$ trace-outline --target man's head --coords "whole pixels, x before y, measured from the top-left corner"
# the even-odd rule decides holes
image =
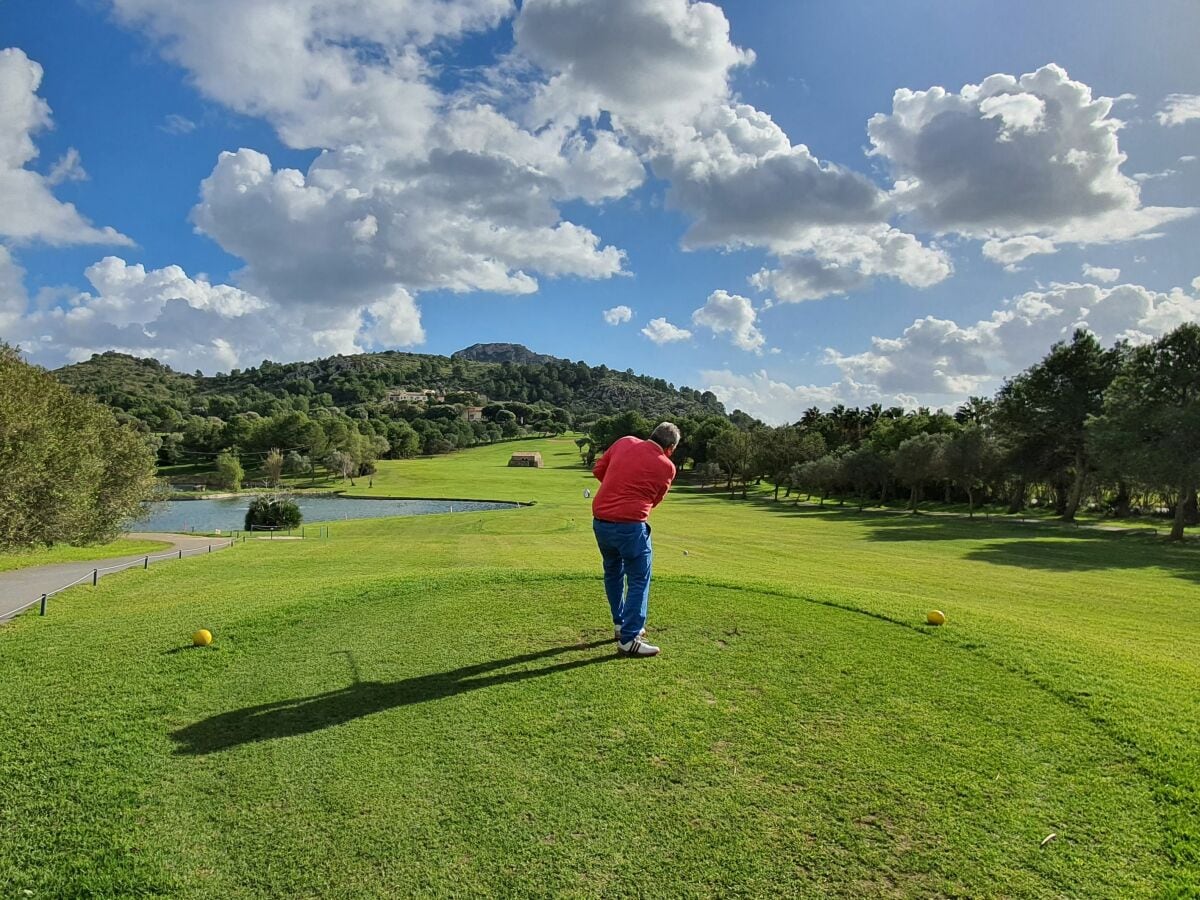
[[[661,422],[652,433],[649,439],[660,445],[669,457],[677,447],[681,439],[681,433],[677,426],[669,422]]]

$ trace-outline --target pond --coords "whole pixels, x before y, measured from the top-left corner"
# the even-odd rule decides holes
[[[352,499],[324,496],[297,496],[296,500],[300,506],[305,524],[353,519],[410,516],[444,513],[467,513],[516,508],[516,503],[476,501]],[[150,518],[134,524],[131,530],[151,532],[209,532],[217,530],[230,531],[243,528],[250,497],[232,499],[169,501],[156,507]]]

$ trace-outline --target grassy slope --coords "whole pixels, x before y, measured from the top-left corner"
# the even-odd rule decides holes
[[[1017,527],[734,502],[681,489],[655,514],[656,580],[650,627],[667,652],[648,664],[613,660],[583,489],[590,484],[569,441],[538,442],[550,469],[505,469],[512,445],[389,465],[375,480],[374,494],[538,499],[534,509],[337,525],[330,543],[244,545],[234,553],[110,579],[47,619],[24,618],[0,633],[0,894],[28,887],[41,893],[162,891],[199,896],[509,893],[635,894],[657,884],[697,896],[728,893],[1062,896],[1142,896],[1196,888],[1200,605],[1195,602],[1200,559],[1189,549],[1094,534],[1034,535]],[[177,653],[181,640],[200,624],[216,631],[215,648]],[[951,616],[941,631],[917,625],[934,605]]]
[[[9,571],[36,566],[83,561],[94,559],[98,560],[158,551],[171,546],[166,542],[147,540],[120,539],[107,545],[78,547],[66,545],[57,545],[53,547],[25,552],[0,553],[0,572]]]

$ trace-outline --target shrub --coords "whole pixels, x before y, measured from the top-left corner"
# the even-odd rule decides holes
[[[297,503],[288,496],[279,494],[259,494],[252,499],[245,517],[245,527],[247,531],[256,528],[271,528],[284,529],[298,527],[302,521],[302,513]]]

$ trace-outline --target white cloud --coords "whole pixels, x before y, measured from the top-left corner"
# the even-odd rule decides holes
[[[893,277],[912,287],[923,288],[938,284],[954,271],[949,257],[941,248],[925,246],[911,235],[885,225],[867,227],[812,229],[804,239],[793,242],[792,251],[781,255],[779,268],[760,270],[748,280],[760,291],[773,291],[781,302],[799,302],[847,292],[866,285],[872,278]]]
[[[904,397],[883,398],[872,388],[849,380],[827,385],[794,385],[772,378],[765,369],[747,375],[737,374],[727,370],[705,370],[700,375],[706,390],[711,390],[729,410],[739,409],[772,425],[780,425],[798,421],[806,409],[815,406],[826,409],[837,404],[857,405],[874,403],[886,399],[900,405],[910,405]]]
[[[203,93],[238,111],[267,119],[288,146],[324,150],[305,172],[273,166],[269,157],[250,148],[223,154],[201,186],[201,199],[191,215],[198,228],[246,263],[237,282],[267,300],[350,311],[371,307],[386,322],[401,296],[411,300],[422,291],[533,293],[542,277],[607,278],[623,272],[624,254],[588,229],[562,218],[558,206],[573,199],[595,204],[623,196],[643,182],[645,169],[637,154],[612,130],[567,123],[525,129],[471,84],[448,96],[433,84],[444,45],[473,31],[495,27],[516,9],[511,0],[365,0],[353,3],[330,0],[217,0],[199,5],[185,0],[113,0],[120,19],[159,38],[164,55],[185,67]],[[169,118],[168,128],[186,131],[186,123]]]
[[[1158,172],[1147,172],[1135,173],[1132,177],[1136,182],[1143,183],[1147,181],[1166,179],[1173,176],[1179,174],[1177,170],[1171,169],[1165,169]]]
[[[192,132],[197,128],[197,124],[190,119],[182,115],[173,113],[166,116],[163,122],[159,127],[162,131],[170,134],[179,135],[184,135]]]
[[[87,180],[88,176],[82,165],[79,151],[72,147],[57,161],[46,177],[46,183],[53,186],[66,182],[75,182]]]
[[[729,39],[729,24],[720,8],[710,3],[687,0],[606,0],[602,3],[585,0],[526,0],[513,27],[519,51],[552,75],[536,98],[535,107],[545,118],[579,115],[595,117],[603,109],[646,126],[664,121],[683,122],[704,112],[714,100],[726,96],[730,70],[753,62],[754,53],[734,46]]]
[[[7,248],[0,244],[0,340],[13,340],[15,327],[27,310],[28,300],[24,283],[25,272],[16,262]]]
[[[688,330],[676,326],[667,321],[664,317],[653,318],[641,331],[642,334],[656,344],[661,345],[668,343],[686,340],[692,337],[692,333]]]
[[[882,393],[901,392],[913,394],[934,405],[957,402],[970,394],[995,390],[1002,377],[1014,374],[1042,358],[1053,342],[1068,339],[1076,328],[1087,328],[1106,344],[1122,339],[1141,344],[1186,322],[1200,320],[1200,285],[1193,284],[1193,295],[1180,288],[1160,293],[1138,285],[1126,284],[1107,287],[1085,283],[1065,283],[1019,295],[986,318],[965,326],[950,320],[927,317],[918,319],[897,338],[873,338],[871,350],[849,356],[830,348],[826,359],[841,370],[843,377],[874,386]]]
[[[1200,119],[1200,95],[1179,93],[1174,93],[1167,96],[1156,116],[1159,124],[1166,126],[1173,126],[1180,125],[1193,120]]]
[[[365,321],[359,336],[376,346],[412,346],[424,343],[425,335],[420,320],[420,314],[413,297],[404,288],[396,288],[392,293],[368,305],[365,310],[372,321]]]
[[[608,324],[614,326],[629,322],[633,315],[632,309],[626,305],[619,305],[603,311],[603,319]]]
[[[512,0],[356,0],[257,0],[251,4],[240,0],[112,0],[118,18],[158,38],[164,55],[186,69],[202,93],[241,113],[268,119],[288,146],[336,148],[357,144],[389,147],[392,154],[419,152],[424,146],[424,133],[436,123],[439,94],[429,83],[430,66],[419,52],[438,40],[497,25],[512,9]]]
[[[1199,158],[1195,155],[1182,155],[1178,158],[1178,162],[1183,163],[1188,163],[1195,162]]]
[[[553,199],[564,187],[560,181],[503,157],[460,150],[432,152],[429,161],[410,166],[386,165],[364,152],[351,149],[323,154],[306,173],[288,169],[274,170],[267,156],[247,149],[224,154],[201,188],[201,201],[192,214],[198,227],[248,263],[239,278],[258,293],[308,304],[356,305],[391,296],[398,286],[411,293],[434,289],[531,293],[538,287],[533,271],[549,276],[609,277],[622,272],[623,254],[581,226],[560,220]]]
[[[1086,263],[1082,267],[1082,275],[1087,278],[1097,282],[1106,283],[1110,283],[1114,282],[1120,278],[1121,270],[1118,268],[1108,268],[1093,266]]]
[[[1013,267],[1018,263],[1033,255],[1042,254],[1052,254],[1057,252],[1057,248],[1052,241],[1032,235],[1027,235],[1003,240],[987,240],[982,247],[982,253],[987,258],[1008,267]]]
[[[716,335],[727,334],[734,345],[743,350],[760,353],[766,340],[755,324],[757,314],[748,298],[721,290],[717,290],[710,294],[704,306],[694,311],[692,315],[692,323],[697,326],[708,328]]]
[[[50,106],[36,94],[43,76],[43,68],[17,48],[0,50],[0,237],[18,241],[40,241],[51,245],[94,244],[130,245],[131,241],[110,227],[98,228],[89,223],[72,204],[59,201],[49,189],[63,180],[77,180],[83,173],[76,151],[70,150],[47,177],[27,167],[39,155],[32,136],[52,126]]]
[[[6,333],[41,362],[51,365],[86,359],[93,353],[111,349],[156,358],[179,369],[212,371],[255,364],[263,359],[296,359],[416,344],[424,340],[414,299],[402,290],[352,309],[288,308],[239,288],[190,277],[178,265],[152,270],[108,256],[85,271],[92,290],[71,296],[64,305],[31,309],[7,327]],[[0,297],[6,296],[5,256],[0,252]]]
[[[868,124],[872,155],[887,162],[897,182],[891,195],[906,219],[924,228],[990,240],[989,258],[1003,258],[1010,239],[1035,237],[1053,243],[1104,243],[1144,236],[1167,223],[1194,214],[1193,208],[1142,206],[1138,183],[1119,171],[1125,159],[1116,136],[1123,123],[1111,117],[1112,99],[1093,97],[1089,86],[1071,80],[1061,67],[1050,65],[1019,77],[996,74],[954,93],[937,86],[924,91],[897,90],[891,113],[873,115]]]
[[[967,325],[931,316],[917,319],[896,338],[872,338],[870,349],[853,355],[827,348],[825,361],[840,370],[840,379],[828,384],[791,385],[760,371],[747,375],[722,370],[702,372],[702,381],[728,408],[739,408],[773,424],[796,421],[808,406],[861,405],[878,402],[884,405],[953,407],[973,394],[989,394],[998,388],[1003,378],[1019,372],[1042,358],[1054,342],[1069,339],[1076,328],[1088,328],[1106,345],[1122,339],[1136,344],[1149,341],[1187,322],[1200,321],[1200,279],[1191,282],[1191,294],[1181,288],[1159,293],[1139,285],[1126,284],[1109,287],[1083,283],[1054,284],[1048,289],[1018,295],[986,318]]]
[[[847,290],[878,276],[892,276],[918,287],[946,278],[952,269],[946,255],[887,225],[890,206],[885,192],[863,175],[815,157],[803,144],[794,144],[767,113],[734,99],[728,85],[730,71],[751,61],[753,56],[730,42],[728,23],[717,6],[685,0],[621,0],[607,5],[578,0],[533,0],[524,4],[515,26],[518,49],[549,73],[549,82],[535,94],[532,106],[535,121],[608,112],[616,126],[668,184],[667,204],[684,212],[691,222],[683,242],[686,249],[763,247],[800,269],[842,269],[842,277],[823,277]],[[812,290],[781,292],[781,299],[808,299]],[[781,273],[780,284],[795,282]]]
[[[885,194],[865,176],[816,158],[804,145],[793,145],[767,114],[743,104],[717,106],[685,127],[659,133],[657,146],[651,151],[655,172],[670,181],[668,201],[694,219],[684,241],[688,248],[764,246],[778,252],[809,241],[811,230],[841,226],[867,226],[880,223],[887,215]]]
[[[1010,140],[1015,133],[1021,131],[1040,131],[1044,126],[1046,103],[1042,98],[1030,93],[1003,93],[985,97],[979,104],[979,110],[983,119],[999,119],[1002,124],[1000,140]]]

